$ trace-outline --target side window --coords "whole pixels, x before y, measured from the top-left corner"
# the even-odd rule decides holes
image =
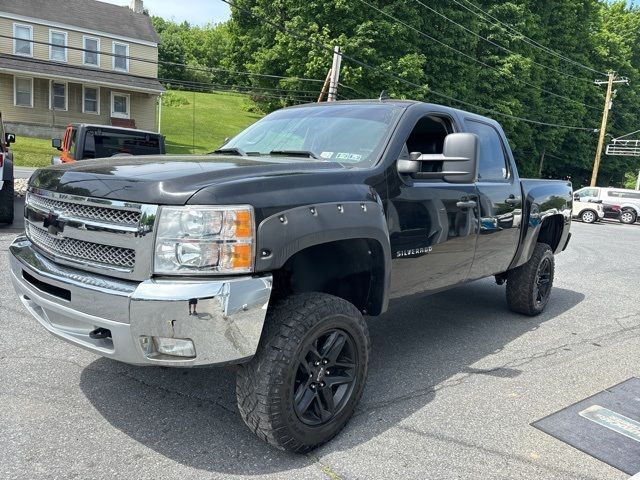
[[[500,181],[508,178],[508,167],[503,144],[501,139],[496,129],[490,125],[470,120],[466,120],[468,131],[475,134],[479,137],[480,147],[479,181]]]
[[[71,132],[70,139],[69,152],[69,156],[74,159],[76,159],[77,134],[77,130],[73,129]]]
[[[598,197],[598,190],[594,188],[584,188],[575,192],[575,196],[576,194],[579,198],[592,197]]]
[[[405,148],[403,148],[402,155],[406,157],[412,152],[419,152],[423,154],[442,154],[445,138],[448,134],[453,132],[453,126],[448,118],[435,115],[427,115],[420,119],[405,142]],[[442,162],[422,162],[421,169],[422,172],[436,172],[442,170]]]

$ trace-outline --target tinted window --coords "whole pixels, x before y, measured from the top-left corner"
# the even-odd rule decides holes
[[[479,181],[505,180],[508,176],[508,171],[504,148],[497,130],[490,125],[467,120],[467,126],[469,131],[478,135],[480,142],[480,152]]]
[[[160,137],[146,134],[124,133],[118,133],[99,130],[88,130],[85,135],[84,154],[84,158],[95,158],[110,157],[117,154],[144,155],[149,155],[162,153],[160,150]]]
[[[617,198],[638,199],[640,199],[640,192],[615,191],[609,191],[607,195],[610,197]]]

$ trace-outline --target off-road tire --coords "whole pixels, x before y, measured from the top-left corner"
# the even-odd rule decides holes
[[[508,272],[506,293],[508,306],[512,311],[530,316],[534,316],[542,313],[548,303],[553,283],[555,265],[553,253],[549,245],[542,243],[538,243],[535,247],[533,254],[527,263],[515,269]],[[548,290],[540,302],[538,295],[540,288],[539,284],[541,268],[546,269],[545,265],[549,267],[548,274]]]
[[[634,211],[630,210],[627,209],[622,211],[619,218],[620,222],[624,224],[631,224],[635,223],[637,219],[637,215]]]
[[[240,366],[237,371],[236,392],[239,411],[245,423],[259,438],[280,449],[301,453],[308,452],[330,440],[342,430],[351,416],[362,395],[367,375],[370,344],[366,323],[356,307],[343,299],[323,293],[305,293],[285,298],[269,308],[258,350],[251,361]],[[294,406],[294,382],[299,372],[300,358],[313,338],[335,328],[351,336],[357,357],[353,386],[341,409],[325,424],[314,426],[303,423]]]
[[[594,223],[598,220],[598,216],[596,212],[592,210],[584,210],[580,215],[582,222],[590,224]]]
[[[14,219],[14,185],[13,180],[5,180],[3,186],[2,190],[0,190],[0,224],[12,224]]]

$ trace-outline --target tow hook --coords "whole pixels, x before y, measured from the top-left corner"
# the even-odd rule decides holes
[[[89,333],[89,337],[92,339],[102,339],[111,338],[111,334],[110,330],[100,327],[95,329]]]

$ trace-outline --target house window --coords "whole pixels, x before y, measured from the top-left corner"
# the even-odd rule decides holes
[[[84,64],[90,66],[99,66],[100,39],[98,38],[83,36],[83,46],[84,50],[83,61]]]
[[[33,107],[33,78],[18,77],[14,77],[14,102],[15,106],[26,107]]]
[[[92,87],[84,86],[83,89],[83,113],[99,114],[99,87]]]
[[[62,31],[49,30],[49,54],[50,60],[62,62],[67,62],[67,33]]]
[[[123,118],[130,119],[130,95],[115,92],[111,92],[111,117]]]
[[[51,84],[51,103],[50,108],[54,110],[67,110],[67,83],[53,82]]]
[[[19,55],[33,57],[32,43],[33,29],[31,25],[14,24],[14,54]]]
[[[128,57],[129,55],[129,45],[123,43],[113,42],[113,70],[128,71],[129,63]]]

